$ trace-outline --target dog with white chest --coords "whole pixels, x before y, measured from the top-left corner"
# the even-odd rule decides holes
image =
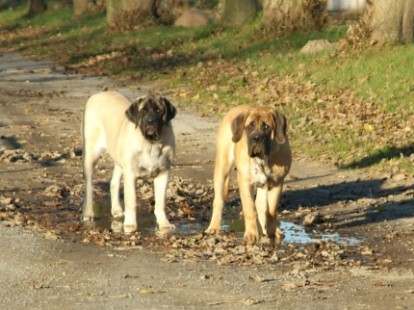
[[[176,113],[175,107],[164,97],[149,95],[140,97],[132,102],[118,92],[109,91],[99,93],[90,97],[85,108],[82,132],[83,140],[83,160],[85,184],[85,200],[82,212],[82,220],[87,222],[94,220],[93,203],[93,175],[94,165],[104,150],[111,156],[114,162],[114,168],[110,184],[111,206],[111,213],[116,220],[124,217],[123,229],[125,233],[131,233],[137,231],[136,210],[136,178],[154,178],[155,214],[159,229],[173,229],[174,225],[170,224],[165,212],[166,200],[166,192],[172,163],[175,153],[175,138],[171,123]],[[124,209],[122,208],[119,195],[122,176],[124,183]]]

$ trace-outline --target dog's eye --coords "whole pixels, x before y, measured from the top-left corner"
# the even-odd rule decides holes
[[[246,128],[251,131],[252,130],[254,129],[254,123],[253,122],[249,124],[248,124]]]
[[[263,123],[262,128],[265,130],[269,129],[270,127],[271,126],[266,123]]]

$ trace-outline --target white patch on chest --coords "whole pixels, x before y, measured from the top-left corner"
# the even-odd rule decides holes
[[[136,155],[135,161],[136,163],[135,168],[135,172],[139,178],[150,177],[155,177],[161,172],[165,171],[169,169],[171,165],[171,159],[169,155],[164,152],[161,146],[162,145],[152,144],[146,148]]]
[[[267,183],[269,170],[267,162],[267,160],[255,157],[250,159],[250,177],[252,185],[259,187],[263,187],[268,184]]]

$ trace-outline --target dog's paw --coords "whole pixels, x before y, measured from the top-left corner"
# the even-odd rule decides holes
[[[156,232],[156,235],[159,237],[163,238],[170,237],[175,229],[176,228],[175,225],[168,223],[168,225],[159,226],[159,227]]]
[[[220,228],[209,226],[205,231],[206,234],[211,235],[215,235],[220,233]]]
[[[82,215],[81,218],[81,222],[84,223],[90,223],[94,221],[94,216],[92,215]]]
[[[245,232],[244,237],[245,243],[251,245],[257,243],[259,240],[259,236],[258,232],[253,233],[251,232]]]
[[[284,238],[285,238],[285,236],[282,230],[278,227],[277,226],[275,233],[275,245],[276,247],[280,247]]]
[[[124,224],[123,229],[124,229],[124,233],[127,234],[132,234],[136,232],[137,230],[137,225],[135,224]]]
[[[168,231],[175,230],[175,228],[176,228],[174,224],[171,224],[171,223],[167,221],[168,222],[165,222],[161,224],[159,224],[159,230],[162,231]]]
[[[112,232],[117,233],[122,233],[123,228],[123,224],[122,221],[114,219],[111,223],[111,228]]]

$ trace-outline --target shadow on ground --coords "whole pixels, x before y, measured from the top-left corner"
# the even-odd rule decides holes
[[[402,156],[407,157],[414,153],[414,145],[411,144],[406,146],[402,147],[389,146],[385,148],[376,151],[370,155],[361,159],[352,162],[346,165],[339,167],[345,169],[366,168],[372,166],[379,163],[384,159],[389,160],[394,158],[398,158]]]
[[[301,207],[317,207],[322,211],[327,208],[335,210],[334,215],[340,213],[336,221],[336,227],[353,227],[386,220],[390,221],[414,216],[414,184],[387,187],[386,179],[374,179],[372,180],[358,180],[327,185],[319,185],[315,187],[296,190],[294,189],[285,191],[280,209],[295,210]]]

